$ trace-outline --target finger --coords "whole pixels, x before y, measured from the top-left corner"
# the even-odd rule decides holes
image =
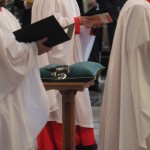
[[[40,44],[41,44],[47,41],[49,39],[46,37],[38,41],[36,42]]]
[[[85,18],[89,20],[93,20],[93,16],[86,16]]]
[[[89,23],[90,21],[91,20],[85,19],[84,18],[84,22]]]
[[[49,39],[46,37],[42,39],[41,38],[41,43],[45,42]]]

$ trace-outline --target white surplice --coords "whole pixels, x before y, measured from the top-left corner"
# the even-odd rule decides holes
[[[16,18],[9,12],[3,7],[1,12],[0,10],[0,150],[28,150],[33,147],[34,140],[47,121],[49,113],[49,101],[44,88],[41,81],[37,64],[37,48],[34,43],[30,44],[20,43],[16,41],[14,36],[12,32],[20,28],[20,26]]]
[[[128,0],[124,6],[120,14],[114,38],[113,44],[106,81],[103,100],[100,123],[100,129],[99,150],[150,150],[150,3],[145,0]]]
[[[80,35],[75,35],[74,33],[71,40],[53,47],[53,50],[39,57],[39,65],[40,67],[44,66],[48,64],[64,64],[68,65],[87,60],[89,56],[95,37],[89,34],[90,30],[91,29],[85,29],[85,27],[80,27],[81,31]],[[35,0],[32,9],[32,22],[35,22],[51,15],[54,15],[62,27],[63,27],[72,23],[74,23],[74,18],[80,16],[80,13],[78,5],[76,1],[77,0]],[[75,103],[76,101],[76,124],[85,127],[93,127],[93,120],[91,107],[89,93],[88,89],[85,89],[84,92],[78,92],[76,96]],[[62,123],[62,119],[61,96],[59,92],[50,90],[48,93],[50,98],[53,105],[53,106],[54,107],[50,109],[56,110],[56,111],[50,114],[50,120],[56,121],[60,123]],[[87,53],[85,57],[85,50],[86,50],[88,54]],[[85,32],[81,32],[84,30],[85,30]],[[82,39],[84,38],[82,37],[86,38],[88,39]],[[58,37],[59,39],[59,34]],[[88,43],[91,42],[90,44]]]

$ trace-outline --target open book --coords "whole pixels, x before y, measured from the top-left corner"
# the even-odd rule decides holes
[[[13,32],[15,36],[17,41],[22,42],[26,42],[24,43],[30,42],[37,41],[44,38],[45,37],[47,37],[49,39],[43,44],[49,47],[52,47],[59,44],[67,41],[71,39],[74,29],[74,24],[71,24],[63,28],[60,25],[54,16],[53,15],[51,16],[46,18],[32,24],[24,27],[18,30]]]
[[[109,8],[105,8],[103,9],[90,11],[82,15],[85,16],[95,16],[95,15],[99,16],[102,22],[104,23],[108,23],[113,22],[113,21],[118,19],[119,14],[119,10],[115,7],[107,7]]]

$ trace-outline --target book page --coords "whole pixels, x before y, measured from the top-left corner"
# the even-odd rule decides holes
[[[64,29],[64,30],[67,35],[69,29],[67,28]]]
[[[98,15],[103,23],[109,23],[113,22],[113,21],[109,13],[103,13]]]

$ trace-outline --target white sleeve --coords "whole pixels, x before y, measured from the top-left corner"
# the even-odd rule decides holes
[[[0,72],[0,100],[4,97],[10,92],[16,88],[32,68],[32,67],[35,62],[37,55],[37,49],[35,44],[34,43],[30,44],[20,43],[16,41],[14,36],[8,29],[4,28],[3,27],[3,31],[0,29]]]
[[[52,15],[54,15],[62,27],[66,26],[72,23],[74,23],[74,18],[71,18],[71,19],[66,16],[64,16],[62,12],[65,11],[62,9],[65,9],[65,6],[64,6],[62,1],[58,0],[48,0],[44,1],[44,2],[40,0],[36,0],[33,4],[32,11],[32,22],[35,22],[39,20],[43,19]]]

